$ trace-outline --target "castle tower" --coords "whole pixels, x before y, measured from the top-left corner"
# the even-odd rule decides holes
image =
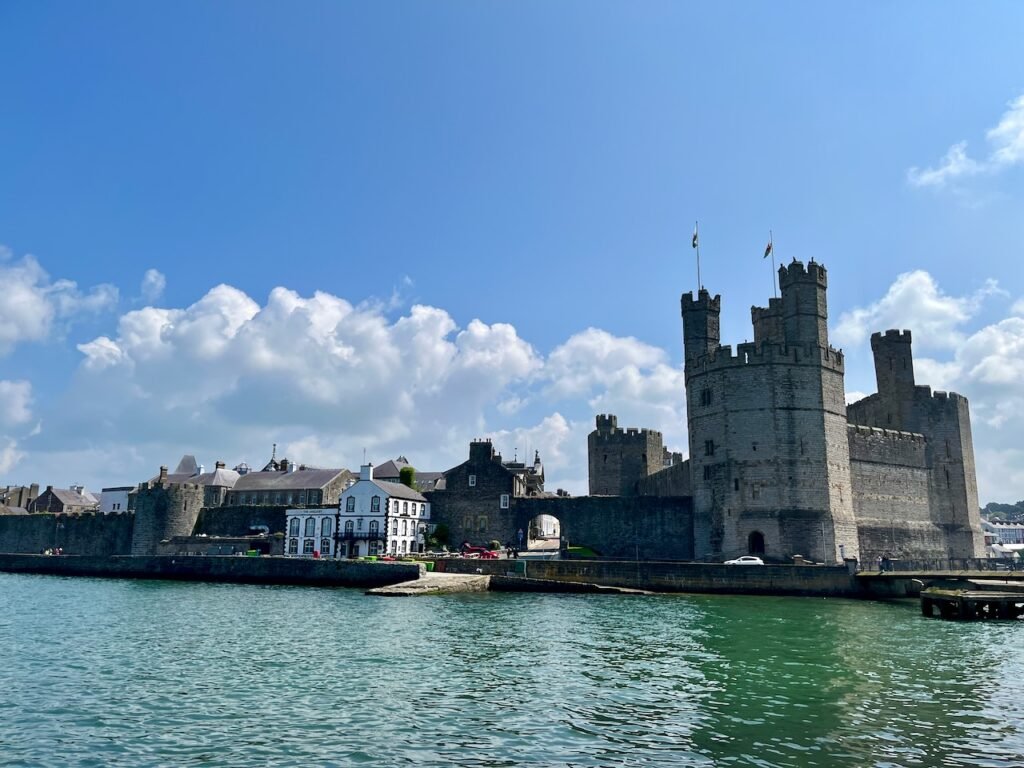
[[[781,299],[771,300],[767,309],[752,308],[755,343],[731,346],[699,346],[703,338],[697,321],[709,310],[684,296],[683,309],[686,350],[685,370],[691,474],[694,496],[696,557],[713,560],[751,553],[782,561],[797,553],[827,563],[858,555],[857,529],[853,515],[844,388],[843,354],[827,346],[826,272],[819,264],[794,262],[780,270]],[[714,320],[716,333],[720,306],[715,297]]]
[[[701,288],[695,301],[692,292],[684,293],[681,298],[681,307],[684,329],[684,354],[687,364],[704,355],[714,352],[720,342],[720,315],[721,297],[717,294],[713,299],[705,289]]]
[[[957,393],[932,392],[931,387],[916,385],[913,362],[911,331],[892,329],[871,336],[878,392],[848,407],[848,418],[850,423],[923,436],[925,443],[924,469],[927,473],[927,521],[942,532],[946,556],[956,558],[982,557],[984,553],[983,537],[981,533],[974,453],[968,400]],[[912,541],[896,541],[892,531],[886,536],[872,535],[866,525],[861,536],[868,548],[913,552],[920,543]],[[876,504],[866,510],[865,518],[872,514]]]
[[[610,414],[601,414],[596,416],[596,429],[588,435],[589,495],[626,496],[637,496],[637,481],[662,469],[662,460],[664,449],[661,432],[653,430],[631,428],[625,429],[617,427],[617,416]]]
[[[915,394],[915,381],[912,350],[912,336],[910,331],[887,330],[885,334],[875,333],[871,335],[871,345],[874,361],[878,394],[889,406],[885,419],[887,428],[915,431],[909,429]]]
[[[175,536],[188,536],[192,533],[204,500],[204,487],[197,484],[167,484],[167,467],[161,467],[159,480],[141,485],[136,496],[131,551],[132,556],[149,556],[157,554],[159,543]]]
[[[802,263],[794,260],[790,265],[784,265],[779,268],[779,285],[782,296],[781,304],[783,330],[786,343],[793,345],[814,344],[819,347],[828,348],[826,289],[827,291],[827,274],[824,267],[811,260],[805,269]]]

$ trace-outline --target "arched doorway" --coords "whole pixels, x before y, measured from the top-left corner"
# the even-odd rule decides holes
[[[758,531],[754,531],[749,534],[748,539],[748,554],[753,555],[765,555],[765,546],[764,535]]]
[[[536,516],[530,520],[526,534],[526,549],[533,550],[548,550],[554,552],[559,550],[562,531],[560,521],[552,515],[542,514]]]

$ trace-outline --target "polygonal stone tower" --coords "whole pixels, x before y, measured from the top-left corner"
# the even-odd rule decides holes
[[[730,346],[718,346],[720,299],[703,291],[682,296],[688,426],[695,520],[695,547],[697,559],[717,559],[751,553],[782,561],[796,554],[829,563],[858,555],[857,529],[853,514],[842,353],[828,346],[825,268],[812,261],[806,266],[796,261],[779,269],[780,299],[770,300],[768,308],[751,308],[755,342]]]

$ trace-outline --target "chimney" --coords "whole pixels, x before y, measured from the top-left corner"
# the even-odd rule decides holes
[[[279,465],[280,471],[286,473],[289,471],[289,462],[287,458],[281,458]]]
[[[360,481],[372,481],[372,473],[373,467],[372,463],[368,463],[361,466],[360,471]]]
[[[217,461],[215,464],[215,469],[225,469],[226,465],[225,462],[221,461]]]
[[[158,481],[160,483],[166,483],[168,474],[168,470],[167,466],[160,466]]]
[[[198,476],[203,474],[205,469],[204,465],[200,464],[197,467],[197,468],[195,476]]]

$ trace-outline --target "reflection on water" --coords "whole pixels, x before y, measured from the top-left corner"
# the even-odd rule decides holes
[[[353,590],[71,579],[0,574],[0,647],[5,649],[0,678],[0,764],[29,766],[244,765],[616,766],[673,765],[827,766],[832,765],[1020,765],[1024,749],[1024,654],[1020,641],[1022,623],[959,624],[921,618],[914,603],[878,604],[838,600],[681,596],[637,597],[491,594],[409,599],[371,599]]]

